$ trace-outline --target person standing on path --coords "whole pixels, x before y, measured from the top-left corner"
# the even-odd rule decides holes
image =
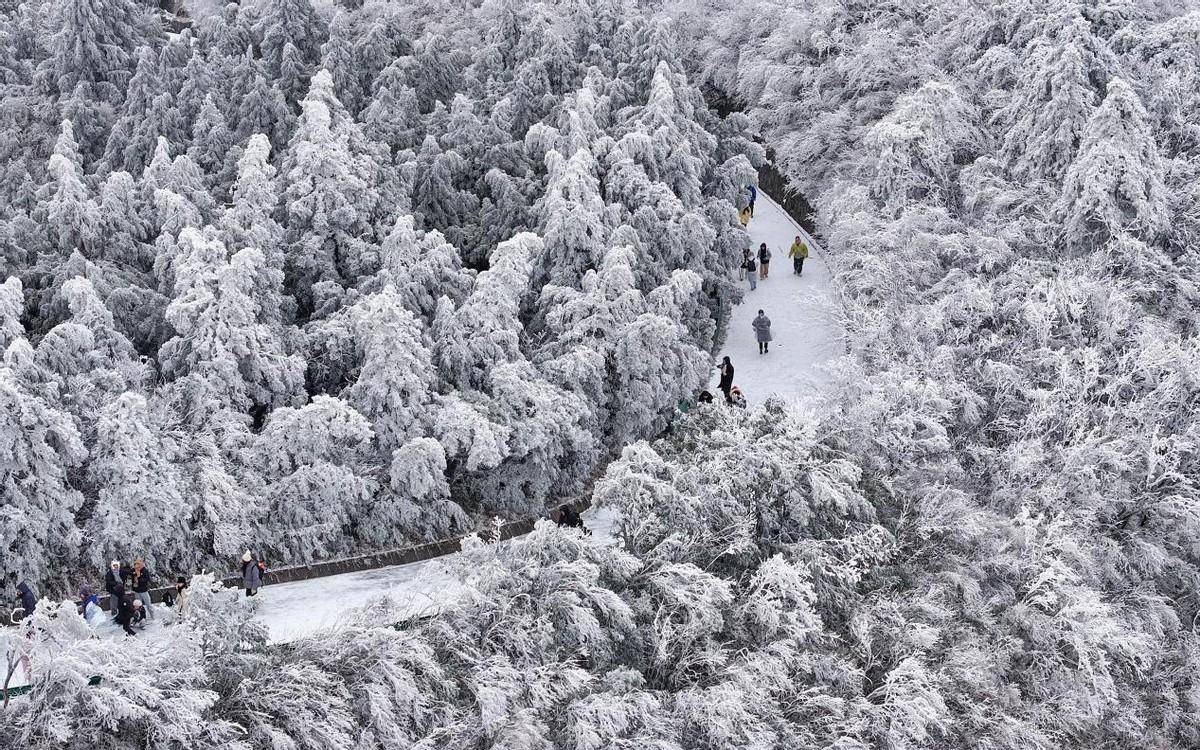
[[[151,587],[151,575],[142,558],[138,557],[133,564],[133,573],[131,577],[131,585],[135,598],[141,601],[146,615],[150,619],[154,619],[154,615],[150,591]]]
[[[250,550],[246,550],[242,557],[242,567],[241,567],[243,582],[247,597],[255,596],[262,583],[262,575],[264,564],[260,561],[255,559]]]
[[[724,356],[721,363],[718,368],[720,375],[719,383],[718,387],[724,395],[726,403],[732,403],[730,393],[733,384],[734,368],[728,356]]]
[[[109,595],[109,605],[110,611],[115,617],[118,613],[121,599],[125,592],[124,576],[122,574],[120,561],[116,560],[112,560],[110,564],[110,569],[105,576],[105,589]]]
[[[757,284],[757,267],[753,254],[748,254],[743,263],[742,267],[746,274],[748,281],[750,291],[755,291]]]
[[[794,275],[802,275],[804,260],[808,257],[809,253],[808,247],[798,234],[792,244],[788,254],[793,260]]]
[[[771,330],[771,320],[765,315],[764,311],[760,309],[757,316],[752,322],[752,326],[755,332],[758,344],[760,354],[768,353],[769,349],[769,343],[772,339]]]
[[[748,185],[747,190],[749,194],[749,198],[747,207],[751,218],[753,217],[754,213],[757,194],[757,190],[754,185]]]
[[[26,619],[33,615],[38,600],[32,589],[27,582],[21,581],[17,587],[18,595],[22,612],[22,619]]]
[[[758,253],[758,257],[761,279],[767,279],[769,274],[769,264],[771,257],[771,253],[766,243],[761,243]]]

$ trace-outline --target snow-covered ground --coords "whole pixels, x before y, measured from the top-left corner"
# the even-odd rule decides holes
[[[771,272],[734,312],[724,354],[728,354],[736,367],[734,382],[742,388],[752,406],[773,393],[811,408],[816,406],[831,377],[827,367],[841,353],[842,335],[834,319],[830,274],[821,248],[772,200],[760,190],[755,216],[748,227],[755,246],[766,241],[773,253]],[[334,627],[342,613],[385,594],[401,604],[408,615],[429,614],[458,594],[461,585],[448,567],[454,555],[422,562],[263,587],[257,596],[258,619],[269,627],[271,641],[286,642]],[[774,337],[769,354],[759,356],[751,322],[761,307],[771,319]],[[588,510],[583,519],[596,538],[610,542],[614,518],[610,511]],[[805,237],[811,251],[802,277],[794,276],[787,251],[796,233]],[[96,632],[103,637],[120,637],[120,629],[106,617]],[[160,624],[151,622],[142,635],[151,637]],[[25,684],[20,673],[13,685]]]
[[[405,614],[418,616],[435,612],[439,605],[453,599],[461,589],[461,585],[449,568],[456,554],[415,563],[263,587],[258,594],[258,619],[268,626],[272,641],[287,642],[334,626],[345,610],[366,604],[369,600],[386,594],[400,605]],[[600,541],[610,541],[613,519],[610,512],[590,509],[583,514],[585,524]]]
[[[759,280],[756,291],[747,291],[743,303],[734,309],[725,347],[721,354],[729,356],[735,368],[734,384],[741,388],[751,406],[774,394],[811,408],[819,407],[820,397],[827,394],[833,360],[843,354],[844,338],[837,320],[830,272],[823,249],[767,195],[760,190],[754,216],[748,227],[756,254],[760,243],[766,242],[772,254],[769,279]],[[760,356],[751,324],[761,308],[771,320],[774,339],[767,354]],[[796,234],[804,237],[810,251],[802,276],[796,276],[787,253]],[[717,376],[714,372],[712,392],[716,395]]]

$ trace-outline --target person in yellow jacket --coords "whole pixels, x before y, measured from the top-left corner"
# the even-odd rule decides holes
[[[744,227],[748,225],[752,215],[751,209],[747,206],[748,207],[743,208],[739,214],[739,219],[741,223]]]
[[[790,248],[788,255],[793,261],[794,275],[802,275],[804,260],[808,257],[809,253],[808,247],[798,234]]]

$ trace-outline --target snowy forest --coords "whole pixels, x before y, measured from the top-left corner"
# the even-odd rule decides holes
[[[566,9],[502,2],[475,9],[441,3],[350,3],[325,18],[305,0],[230,5],[167,37],[156,14],[131,0],[55,0],[8,7],[0,24],[5,99],[0,127],[0,325],[5,553],[0,568],[10,587],[23,577],[49,588],[137,554],[162,571],[226,570],[247,546],[292,563],[469,531],[479,516],[529,517],[555,496],[580,489],[622,445],[660,433],[679,400],[705,383],[730,305],[741,297],[732,272],[746,237],[732,204],[763,158],[743,116],[717,118],[688,81],[667,23],[603,2]]]
[[[252,608],[202,575],[192,580],[191,615],[154,642],[96,640],[72,604],[43,600],[18,641],[33,665],[34,689],[0,712],[0,743],[34,747],[500,750],[1200,748],[1200,343],[1200,5],[1190,0],[661,0],[503,0],[432,2],[274,0],[198,8],[191,29],[169,36],[150,8],[132,0],[0,0],[0,240],[6,280],[0,288],[0,501],[6,584],[26,577],[53,593],[114,556],[144,555],[163,570],[211,569],[251,544],[286,560],[315,559],[466,531],[486,518],[536,515],[559,496],[590,489],[593,505],[616,514],[615,546],[545,522],[506,545],[472,537],[454,568],[467,593],[426,619],[404,617],[387,598],[348,613],[337,630],[284,645],[270,643]],[[743,288],[735,272],[749,237],[736,217],[767,155],[814,207],[847,336],[828,410],[815,415],[776,399],[746,412],[716,403],[673,420],[676,404],[705,385]]]

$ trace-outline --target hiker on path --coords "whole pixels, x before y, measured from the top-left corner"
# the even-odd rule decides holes
[[[769,263],[771,259],[771,253],[766,243],[761,243],[758,252],[758,257],[761,279],[767,279],[769,274]]]
[[[188,588],[189,584],[188,580],[183,576],[178,576],[175,587],[175,599],[174,606],[178,616],[182,617],[186,616],[188,607],[187,608],[189,593]]]
[[[747,190],[749,194],[749,198],[747,207],[751,217],[753,217],[755,208],[755,203],[757,195],[757,190],[754,185],[747,185]]]
[[[132,590],[135,598],[141,601],[146,614],[150,619],[154,619],[151,595],[151,575],[143,560],[140,556],[133,562],[133,571],[130,581]]]
[[[742,252],[742,260],[739,266],[739,280],[743,280],[747,275],[746,266],[748,261],[753,257],[752,250],[749,248],[744,248]]]
[[[794,240],[789,251],[788,255],[793,261],[794,275],[802,275],[804,260],[809,256],[809,251],[806,243],[802,240],[801,236],[797,235]]]
[[[109,608],[111,613],[115,616],[118,614],[120,601],[125,591],[124,577],[121,570],[121,563],[117,560],[112,560],[110,564],[110,569],[105,576],[105,589],[109,596]]]
[[[243,582],[247,597],[255,596],[262,583],[262,575],[266,566],[263,561],[255,559],[250,550],[246,550],[242,557],[242,567],[241,567]]]
[[[765,315],[764,311],[760,309],[757,316],[752,322],[752,326],[755,332],[760,354],[768,353],[769,349],[769,343],[772,339],[770,318]]]
[[[753,291],[757,288],[757,266],[753,255],[748,255],[743,262],[742,269],[746,272],[746,276],[748,280],[750,290]]]
[[[556,522],[558,526],[582,529],[585,534],[588,532],[584,525],[580,514],[569,504],[563,504],[558,510]]]
[[[718,387],[724,395],[726,403],[731,403],[730,392],[733,383],[733,379],[735,370],[728,356],[724,356],[721,363],[718,368],[720,375],[719,383]]]
[[[22,619],[27,619],[32,615],[36,607],[37,602],[37,598],[33,591],[27,582],[23,581],[17,585],[17,589],[22,611],[23,609]]]
[[[744,228],[746,227],[752,217],[752,213],[748,206],[747,208],[743,208],[739,214],[739,220]]]

